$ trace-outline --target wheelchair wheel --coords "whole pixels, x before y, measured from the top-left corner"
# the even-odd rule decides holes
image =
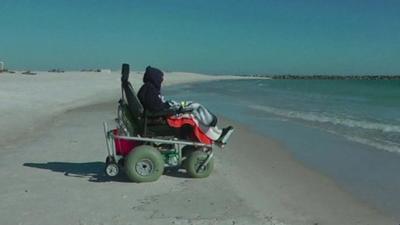
[[[202,169],[202,164],[207,161],[208,155],[208,154],[202,151],[197,150],[191,153],[185,161],[184,166],[187,172],[191,177],[196,178],[203,178],[208,177],[211,173],[214,167],[214,158],[211,158],[209,162]]]
[[[119,167],[117,163],[115,163],[115,159],[111,156],[107,156],[105,164],[106,164],[104,170],[105,174],[110,177],[114,177],[118,175],[119,173]]]
[[[160,152],[151,146],[146,145],[142,145],[137,147],[131,151],[125,159],[125,167],[126,173],[129,179],[134,182],[150,182],[155,181],[163,174],[164,168],[164,161],[162,156]]]
[[[118,175],[119,173],[119,166],[115,163],[111,163],[106,165],[105,170],[106,175],[110,177],[114,177]]]

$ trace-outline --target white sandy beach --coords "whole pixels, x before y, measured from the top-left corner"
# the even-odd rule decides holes
[[[75,72],[57,73],[41,72],[37,75],[22,75],[20,72],[15,74],[0,73],[0,97],[1,101],[0,108],[0,146],[14,139],[20,139],[21,133],[27,133],[31,134],[37,132],[37,127],[46,123],[55,115],[77,107],[104,102],[117,101],[120,97],[120,76],[118,72],[106,73],[86,72]],[[181,83],[203,81],[217,79],[240,79],[239,77],[231,76],[201,76],[191,73],[183,73],[178,72],[166,74],[165,86]],[[130,75],[132,83],[137,90],[142,83],[142,73],[135,72]]]
[[[115,117],[116,104],[120,96],[120,77],[118,72],[100,73],[67,72],[62,74],[42,72],[35,76],[26,76],[19,74],[0,74],[0,162],[0,224],[42,225],[53,224],[67,225],[126,224],[283,224],[316,225],[334,224],[391,225],[398,224],[395,220],[356,200],[349,194],[340,189],[333,181],[306,167],[291,157],[279,142],[257,134],[250,129],[233,121],[222,120],[222,125],[234,124],[236,131],[225,151],[217,151],[215,170],[208,179],[193,179],[177,175],[164,175],[157,182],[140,184],[130,183],[123,175],[114,180],[104,177],[103,168],[106,151],[101,122]],[[165,78],[166,85],[222,79],[244,79],[236,76],[211,76],[187,73],[166,73]],[[141,84],[142,73],[131,73],[131,81],[137,90]]]

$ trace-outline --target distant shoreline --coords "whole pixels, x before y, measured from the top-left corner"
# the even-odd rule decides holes
[[[236,77],[255,78],[269,79],[280,80],[400,80],[400,75],[293,75],[289,74],[283,75],[259,75],[257,74],[253,75],[241,74],[227,75],[217,74],[219,75],[213,74],[201,74],[203,75],[226,76]],[[60,69],[53,69],[46,72],[48,73],[81,72],[86,73],[84,72],[110,73],[119,72],[119,70],[99,69],[89,69],[65,71]],[[30,70],[10,70],[4,69],[6,70],[0,70],[0,73],[9,74],[19,73],[31,75],[36,75],[36,73],[42,73],[46,71],[38,71],[33,72]],[[167,73],[177,73],[194,74],[198,73],[186,72],[164,72]],[[135,72],[144,73],[141,71],[137,71]]]
[[[236,76],[247,77],[253,77],[266,78],[278,80],[400,80],[400,75],[342,75],[289,75],[238,75]]]

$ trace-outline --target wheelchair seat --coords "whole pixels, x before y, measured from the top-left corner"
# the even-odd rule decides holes
[[[133,135],[152,136],[173,136],[177,137],[180,136],[178,130],[169,126],[166,121],[166,115],[160,114],[154,114],[144,109],[144,108],[137,96],[135,92],[133,87],[129,81],[129,64],[122,64],[122,70],[121,83],[122,97],[119,103],[119,113],[123,123],[127,126],[128,131]]]

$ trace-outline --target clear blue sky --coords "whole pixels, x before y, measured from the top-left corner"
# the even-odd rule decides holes
[[[73,69],[90,68],[119,68],[120,63],[127,62],[140,71],[148,64],[170,71],[186,71],[210,73],[232,73],[236,74],[253,73],[269,74],[274,73],[313,74],[400,74],[400,1],[396,0],[274,0],[167,0],[138,1],[134,0],[0,0],[0,60],[5,61],[10,68],[19,69],[45,70],[53,68]]]

